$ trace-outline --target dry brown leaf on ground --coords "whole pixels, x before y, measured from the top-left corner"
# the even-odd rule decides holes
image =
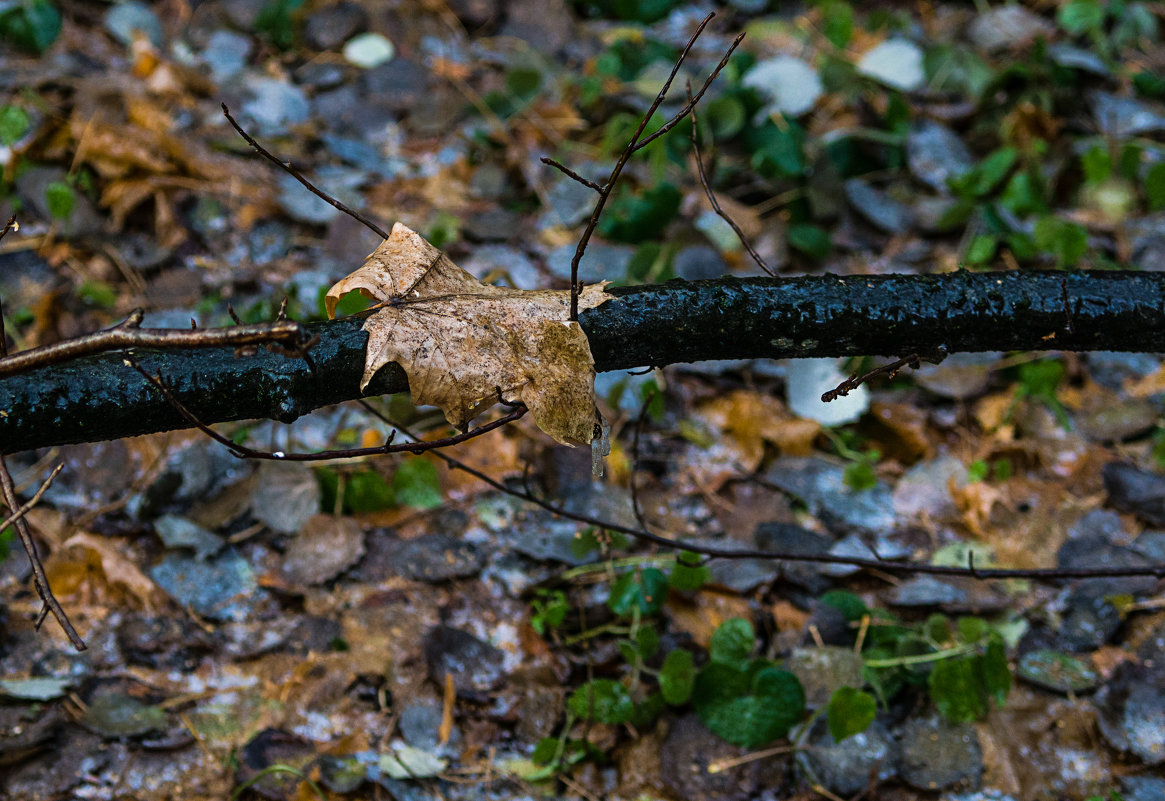
[[[363,266],[333,286],[325,299],[330,317],[342,296],[355,290],[385,305],[363,324],[369,335],[362,389],[381,367],[395,361],[407,372],[413,403],[439,406],[452,426],[463,429],[476,414],[497,402],[499,393],[508,401],[524,401],[540,429],[562,444],[589,444],[594,426],[594,365],[588,342],[578,323],[568,322],[569,291],[511,289],[486,285],[454,264],[444,253],[409,228],[397,222],[390,235],[368,258]],[[579,296],[579,310],[593,308],[611,297],[604,292],[605,282],[587,287]]]

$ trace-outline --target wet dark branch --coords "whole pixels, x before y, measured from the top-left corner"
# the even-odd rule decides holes
[[[1008,350],[1113,350],[1165,352],[1165,274],[1130,272],[1033,272],[977,273],[962,272],[928,276],[825,276],[713,280],[613,289],[616,299],[579,315],[600,372],[711,359],[810,357],[867,355],[896,357],[917,354],[924,359],[961,351]],[[200,420],[210,423],[240,419],[267,418],[290,422],[315,408],[361,397],[407,390],[404,371],[391,364],[379,373],[363,394],[359,390],[366,339],[360,318],[304,325],[318,340],[309,351],[315,370],[301,357],[260,351],[238,357],[233,347],[161,351],[134,347],[133,355],[151,375],[164,375],[177,400]],[[126,367],[122,352],[114,350],[0,379],[0,442],[5,453],[70,442],[102,440],[190,426],[145,377]]]

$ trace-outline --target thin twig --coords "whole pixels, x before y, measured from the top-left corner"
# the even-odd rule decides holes
[[[434,451],[434,455],[452,467],[463,471],[505,494],[534,504],[560,517],[610,531],[622,533],[640,540],[675,550],[684,550],[713,558],[738,559],[742,558],[844,565],[881,571],[885,573],[911,575],[921,574],[996,580],[1021,578],[1050,580],[1149,575],[1165,578],[1165,562],[1135,567],[1077,568],[985,569],[903,562],[897,563],[875,559],[827,554],[816,554],[736,548],[726,549],[669,538],[588,515],[575,513],[541,498],[528,491],[516,490],[442,451]],[[413,436],[405,426],[393,421],[363,399],[360,404],[371,413],[409,436]]]
[[[822,394],[821,401],[827,403],[846,395],[866,382],[880,375],[885,375],[892,380],[901,368],[908,366],[915,370],[919,369],[921,361],[927,361],[934,364],[940,363],[945,357],[945,353],[933,358],[926,358],[915,353],[890,363],[874,368],[860,375],[856,373],[843,381],[835,388]]]
[[[383,239],[388,239],[389,235],[372,221],[347,206],[337,199],[319,190],[288,162],[284,162],[273,155],[262,146],[241,127],[232,116],[226,104],[222,102],[221,107],[226,118],[239,135],[264,157],[292,176],[311,192],[339,210],[359,221],[375,232]]]
[[[498,429],[524,416],[528,410],[524,404],[511,404],[511,411],[504,416],[463,433],[436,440],[393,443],[396,431],[390,434],[384,445],[362,448],[329,450],[312,453],[290,453],[257,450],[233,441],[213,429],[195,415],[178,400],[172,389],[160,375],[151,375],[133,356],[126,356],[126,364],[136,370],[159,391],[170,405],[189,423],[225,447],[236,457],[259,460],[294,462],[312,462],[401,453],[417,454],[458,444]]]
[[[644,115],[638,127],[627,144],[604,184],[597,188],[599,197],[577,246],[571,264],[571,280],[570,321],[578,321],[578,296],[581,289],[578,278],[578,270],[587,245],[596,228],[607,201],[611,195],[625,166],[633,154],[670,130],[689,113],[691,104],[697,102],[727,63],[732,54],[744,37],[743,33],[736,38],[694,99],[648,137],[641,139],[644,131],[655,113],[663,102],[679,70],[695,43],[715,14],[710,12],[701,22],[682,51],[660,91]]]
[[[706,195],[715,213],[719,216],[731,227],[750,256],[761,269],[770,276],[776,277],[776,273],[768,265],[752,245],[737,222],[722,209],[712,189],[705,170],[698,142],[696,108],[689,83],[687,90],[692,126],[690,137],[699,178]]]
[[[278,343],[299,356],[311,340],[304,326],[290,321],[212,329],[143,329],[139,327],[143,316],[142,309],[137,309],[126,320],[111,328],[54,344],[26,350],[0,359],[0,377],[6,376],[100,352],[124,348],[185,349],[227,346],[236,347]]]
[[[548,157],[542,157],[540,162],[557,169],[575,181],[601,194],[604,188],[597,183],[585,178],[556,160]]]
[[[10,510],[17,510],[11,515],[16,518],[13,522],[30,562],[33,574],[34,586],[44,606],[39,614],[35,625],[38,629],[50,611],[76,650],[81,651],[86,650],[86,646],[53,593],[46,575],[28,524],[25,518],[26,509],[18,501],[13,480],[4,456],[0,454],[0,488],[3,494],[4,501]],[[38,500],[64,465],[59,465],[48,477],[34,496],[32,501]]]
[[[639,464],[641,431],[650,405],[659,391],[655,388],[644,400],[638,413],[634,427],[631,468],[629,478],[629,486],[634,516],[641,529],[647,530],[648,526],[643,515],[638,492],[638,483],[635,478],[635,473]]]

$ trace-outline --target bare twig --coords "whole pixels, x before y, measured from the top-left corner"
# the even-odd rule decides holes
[[[227,106],[224,102],[221,106],[226,118],[239,135],[251,146],[263,156],[293,177],[311,192],[339,210],[357,220],[375,232],[383,239],[387,239],[390,235],[369,219],[347,206],[337,199],[318,189],[288,162],[284,162],[273,155],[262,146],[241,127],[232,116]]]
[[[710,74],[696,96],[652,134],[643,139],[643,134],[654,114],[662,104],[679,70],[695,43],[715,14],[711,12],[698,26],[681,53],[657,96],[644,115],[638,127],[627,144],[604,184],[601,186],[572,175],[589,187],[598,191],[599,197],[577,246],[571,264],[571,286],[570,321],[578,320],[578,296],[581,289],[578,278],[579,265],[607,202],[611,195],[625,166],[633,154],[669,131],[688,114],[727,63],[744,36],[743,32],[734,40],[715,69]],[[547,162],[554,166],[560,166],[552,162]]]
[[[856,373],[843,381],[835,388],[822,394],[821,401],[827,403],[846,395],[866,382],[880,375],[885,375],[892,380],[900,369],[907,366],[915,370],[919,369],[921,360],[934,364],[939,364],[945,357],[945,353],[934,357],[923,357],[915,353],[891,363],[874,368],[860,375]]]
[[[715,213],[723,219],[735,232],[743,246],[757,265],[766,273],[774,278],[777,274],[771,269],[752,245],[737,222],[722,209],[712,189],[705,170],[698,142],[696,108],[689,83],[687,88],[692,126],[690,137],[699,178],[706,195]]]
[[[390,434],[384,445],[362,448],[329,450],[312,453],[289,453],[256,450],[236,442],[214,430],[195,415],[181,403],[165,380],[159,375],[149,374],[133,356],[127,356],[125,361],[155,387],[175,410],[193,426],[224,446],[236,457],[260,460],[296,462],[313,462],[398,453],[417,454],[458,444],[498,429],[524,416],[528,410],[524,403],[508,404],[512,410],[504,416],[466,432],[436,440],[393,443],[396,431]]]
[[[548,157],[541,157],[541,162],[557,169],[575,181],[601,194],[604,188],[597,183],[585,178],[556,160]]]
[[[213,347],[236,347],[267,344],[279,344],[300,356],[311,339],[302,325],[291,321],[213,329],[184,330],[180,329],[140,329],[143,312],[138,308],[123,322],[107,330],[92,333],[51,345],[26,350],[0,359],[0,377],[6,376],[96,353],[123,348],[181,349]]]
[[[541,498],[529,491],[516,490],[442,451],[434,451],[434,455],[450,466],[472,475],[493,488],[508,495],[534,504],[560,517],[602,529],[625,534],[639,540],[674,550],[683,550],[713,558],[734,559],[753,559],[845,565],[899,575],[915,575],[922,574],[994,580],[1023,578],[1048,580],[1149,575],[1165,578],[1165,563],[1128,567],[1073,568],[989,569],[924,564],[911,562],[891,562],[878,559],[822,554],[813,554],[741,548],[720,548],[662,536],[588,515],[575,513]],[[412,437],[407,428],[391,420],[362,399],[360,404],[371,413]]]
[[[29,508],[41,497],[63,466],[56,467],[27,504],[21,505],[17,497],[13,480],[4,456],[0,455],[0,485],[5,503],[12,512],[11,518],[30,561],[35,589],[44,606],[35,623],[38,629],[50,611],[76,650],[81,651],[86,650],[86,646],[53,593],[47,578],[28,524],[24,517]]]

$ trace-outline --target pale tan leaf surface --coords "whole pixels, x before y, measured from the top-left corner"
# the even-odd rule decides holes
[[[593,360],[586,337],[577,323],[569,323],[569,291],[525,290],[488,286],[455,265],[445,254],[400,222],[359,270],[335,284],[325,297],[330,316],[342,296],[354,290],[386,305],[369,317],[364,326],[369,335],[362,389],[385,363],[397,362],[408,374],[413,403],[437,405],[452,425],[463,429],[475,415],[497,401],[499,389],[504,400],[525,402],[538,426],[557,441],[566,444],[590,443],[594,424]],[[586,287],[579,297],[579,309],[593,308],[609,298],[600,284]]]

